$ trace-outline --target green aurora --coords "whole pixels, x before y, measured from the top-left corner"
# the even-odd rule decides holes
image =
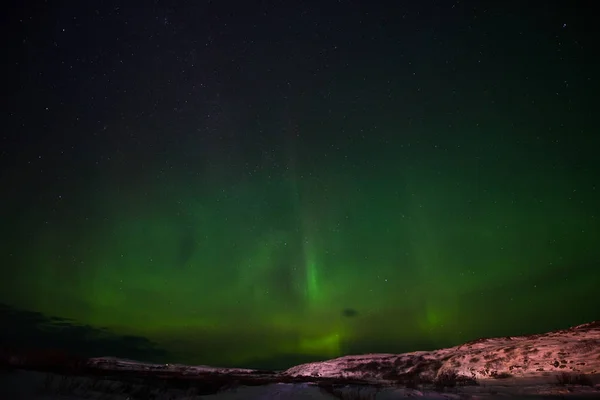
[[[119,185],[112,179],[90,183],[94,188],[78,195],[79,209],[54,209],[54,219],[45,219],[31,209],[23,226],[37,226],[27,246],[10,255],[22,266],[2,283],[3,302],[103,328],[120,334],[146,336],[182,361],[244,366],[291,353],[317,359],[359,351],[395,351],[451,345],[483,335],[515,334],[576,323],[595,317],[596,303],[585,301],[596,289],[599,232],[595,214],[600,197],[592,185],[583,193],[568,172],[555,169],[549,176],[552,160],[511,161],[509,165],[491,157],[487,166],[485,153],[469,159],[464,148],[430,149],[430,162],[424,161],[425,144],[413,158],[409,151],[349,173],[347,169],[314,165],[313,172],[293,173],[300,168],[287,168],[234,184],[198,189],[201,179],[178,180],[167,175],[153,183]],[[344,316],[343,309],[351,309],[356,316]]]
[[[166,352],[166,362],[283,368],[298,362],[366,352],[400,352],[433,349],[485,336],[505,336],[547,331],[600,319],[600,174],[597,111],[597,47],[584,11],[549,7],[433,2],[365,2],[361,5],[320,2],[254,6],[246,2],[197,2],[175,9],[158,0],[152,7],[134,1],[91,9],[87,3],[23,7],[6,17],[11,31],[6,77],[11,76],[0,138],[0,304],[93,329],[102,329],[122,338],[145,338]],[[29,340],[28,345],[43,345],[46,326],[38,336],[20,327],[5,341]],[[94,355],[128,357],[127,351],[111,353],[84,343]]]

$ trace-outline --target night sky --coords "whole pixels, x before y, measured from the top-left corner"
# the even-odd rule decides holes
[[[85,353],[187,363],[274,368],[353,353],[417,351],[453,345],[484,336],[518,335],[556,329],[600,319],[600,185],[598,106],[600,60],[593,34],[598,22],[585,2],[546,3],[541,8],[521,2],[443,1],[190,1],[21,1],[3,9],[3,80],[0,143],[0,291],[3,345],[52,346]]]

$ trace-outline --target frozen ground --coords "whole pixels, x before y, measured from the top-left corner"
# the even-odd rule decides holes
[[[432,351],[401,354],[369,354],[343,357],[322,362],[303,364],[279,372],[164,364],[150,364],[108,357],[91,359],[75,363],[67,359],[55,362],[14,354],[5,357],[0,374],[0,400],[37,399],[157,399],[343,399],[354,400],[419,398],[424,399],[484,399],[507,398],[540,399],[600,399],[600,322],[575,327],[565,330],[530,336],[482,339],[451,348]]]
[[[411,389],[396,387],[386,387],[380,388],[358,385],[348,385],[326,390],[313,383],[273,383],[260,386],[242,386],[227,388],[213,394],[198,394],[194,388],[155,387],[143,384],[137,385],[110,379],[93,379],[82,377],[75,378],[32,371],[15,371],[9,375],[4,373],[0,378],[0,398],[14,400],[38,400],[115,399],[120,400],[147,399],[164,400],[179,399],[194,400],[198,399],[241,400],[257,399],[324,400],[341,399],[358,400],[387,400],[412,398],[429,399],[539,399],[600,399],[600,387],[559,386],[551,387],[544,385],[520,386],[518,391],[510,385],[490,385],[456,389],[447,389],[443,392],[437,392],[432,389]]]

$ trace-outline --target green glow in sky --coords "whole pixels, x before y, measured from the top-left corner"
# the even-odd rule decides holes
[[[449,345],[481,335],[519,333],[593,317],[594,309],[578,303],[577,294],[591,293],[598,271],[588,265],[598,254],[598,232],[592,205],[578,202],[570,178],[544,179],[545,165],[533,165],[529,174],[507,178],[482,169],[464,173],[449,158],[415,169],[409,161],[381,160],[386,173],[365,175],[363,170],[344,174],[333,166],[307,177],[260,178],[227,186],[197,190],[193,181],[175,183],[166,191],[162,182],[142,187],[120,187],[110,181],[79,198],[84,204],[69,213],[82,217],[42,221],[19,256],[24,268],[12,272],[11,287],[3,287],[4,299],[15,305],[109,329],[120,334],[146,336],[184,361],[242,365],[293,353],[316,358],[334,357],[352,351],[380,350],[387,345],[390,351]],[[297,201],[285,191],[297,186]],[[343,314],[344,309],[355,310],[351,316]],[[588,196],[598,196],[592,187]]]
[[[597,97],[599,69],[593,19],[572,6],[483,5],[476,2],[314,2],[191,2],[176,9],[161,1],[151,7],[133,0],[91,10],[86,2],[48,2],[7,13],[6,55],[9,80],[0,136],[0,312],[30,313],[14,331],[0,330],[0,342],[37,341],[50,335],[37,314],[71,320],[72,331],[52,320],[62,339],[48,346],[69,346],[72,341],[96,355],[130,357],[126,349],[147,340],[166,353],[167,362],[282,368],[298,362],[366,352],[404,352],[449,346],[484,336],[507,336],[551,330],[600,319],[600,175]],[[123,340],[123,352],[85,340],[100,331]]]

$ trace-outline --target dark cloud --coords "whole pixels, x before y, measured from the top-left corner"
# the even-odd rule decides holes
[[[0,303],[0,319],[3,327],[0,331],[0,346],[14,348],[33,348],[60,349],[75,354],[87,357],[104,356],[114,356],[152,362],[162,362],[167,359],[167,353],[146,338],[128,335],[118,335],[105,328],[98,328],[87,325],[83,325],[71,320],[57,317],[47,317],[41,313],[19,309]]]
[[[358,311],[356,309],[350,308],[344,308],[346,309],[342,310],[342,315],[345,317],[350,317],[348,318],[355,317],[358,315]]]

